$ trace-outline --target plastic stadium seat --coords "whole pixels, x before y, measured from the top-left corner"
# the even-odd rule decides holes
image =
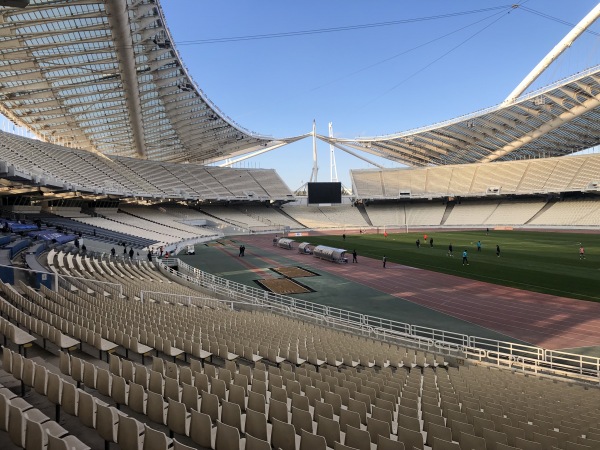
[[[321,436],[313,434],[302,429],[300,445],[300,450],[327,450],[327,446],[325,438]]]
[[[351,426],[347,426],[345,436],[345,443],[350,446],[359,450],[371,450],[371,436],[368,431],[357,428]]]

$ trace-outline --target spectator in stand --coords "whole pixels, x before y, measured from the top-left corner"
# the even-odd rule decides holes
[[[111,249],[111,253],[112,257],[115,257],[116,253],[116,251],[114,247]]]
[[[130,259],[133,259],[134,255],[134,251],[133,248],[130,248],[129,255]]]
[[[147,257],[150,263],[151,261],[152,263],[152,252],[150,251],[148,251]]]

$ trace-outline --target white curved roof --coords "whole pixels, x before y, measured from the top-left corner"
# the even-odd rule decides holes
[[[212,103],[192,80],[174,46],[158,0],[32,0],[26,9],[0,7],[0,112],[46,141],[113,155],[145,157],[162,161],[207,163],[252,151],[295,141],[301,137],[278,139],[248,131],[229,118]]]
[[[456,164],[566,155],[600,144],[600,65],[547,87],[520,97],[508,105],[501,105],[441,123],[392,135],[343,139],[319,136],[324,141],[361,150],[412,166]]]

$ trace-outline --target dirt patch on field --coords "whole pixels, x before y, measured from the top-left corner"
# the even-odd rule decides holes
[[[311,289],[296,282],[287,278],[278,278],[276,279],[267,279],[255,280],[255,282],[265,289],[271,292],[279,294],[295,294],[311,292],[313,291]]]
[[[317,274],[308,270],[298,267],[278,267],[276,268],[270,268],[275,272],[289,278],[308,277],[317,276]]]

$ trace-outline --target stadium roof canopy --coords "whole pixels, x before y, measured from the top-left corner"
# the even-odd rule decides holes
[[[43,140],[101,153],[173,162],[209,163],[256,151],[261,152],[303,139],[306,135],[278,139],[248,131],[221,112],[204,94],[189,74],[175,47],[158,0],[32,0],[26,9],[0,7],[0,112],[17,124],[26,127]],[[437,165],[564,155],[600,144],[600,67],[595,67],[548,87],[517,98],[509,103],[434,125],[392,135],[349,139],[318,137],[343,149],[357,149],[413,166]]]
[[[224,114],[208,99],[191,78],[175,48],[158,0],[31,0],[26,9],[0,7],[0,112],[20,126],[24,126],[43,140],[107,154],[144,157],[162,161],[208,163],[259,149],[263,150],[295,141],[304,136],[280,139],[254,133],[242,128]]]
[[[344,139],[319,136],[322,140],[341,147],[347,146],[413,166],[455,164],[565,155],[600,144],[600,65],[544,88],[524,95],[508,103],[437,124],[392,135]]]

